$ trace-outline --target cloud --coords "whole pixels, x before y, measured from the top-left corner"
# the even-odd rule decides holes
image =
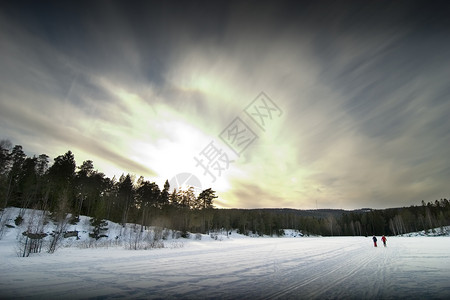
[[[127,114],[127,104],[122,102],[109,91],[103,87],[95,77],[95,73],[88,73],[87,67],[79,67],[72,60],[44,41],[20,29],[12,28],[12,24],[5,24],[2,35],[5,39],[2,48],[4,67],[1,72],[2,82],[1,103],[2,127],[6,128],[14,142],[34,145],[34,147],[25,150],[36,152],[46,152],[54,156],[61,154],[57,152],[71,150],[87,159],[93,156],[130,172],[138,172],[149,176],[157,174],[149,168],[127,158],[127,155],[121,154],[121,146],[117,145],[117,133],[123,135],[123,128],[130,124],[130,118],[124,118]],[[113,128],[118,124],[122,124],[122,128]],[[10,39],[13,34],[16,38]]]
[[[444,20],[431,18],[434,13],[414,4],[405,9],[399,4],[389,4],[389,11],[377,4],[331,5],[325,11],[322,6],[301,4],[295,7],[288,2],[280,6],[264,2],[256,8],[247,3],[229,3],[199,11],[194,4],[178,8],[168,4],[154,7],[150,12],[142,7],[111,3],[93,5],[87,14],[78,6],[67,23],[63,22],[67,11],[56,12],[50,9],[48,15],[7,11],[0,19],[0,64],[0,114],[1,134],[24,146],[25,150],[55,156],[71,149],[78,159],[92,159],[101,170],[110,174],[129,172],[153,178],[160,183],[182,172],[192,172],[202,179],[202,186],[217,189],[223,207],[288,207],[299,208],[324,207],[344,208],[401,206],[445,196],[450,171],[447,156],[450,131],[448,91],[449,70],[446,56],[450,47],[441,28]],[[235,160],[215,183],[195,163],[193,158],[212,140]],[[234,155],[218,136],[232,120],[239,115],[259,137],[241,156]],[[266,131],[261,131],[243,111],[262,90],[283,110],[282,116],[271,121]],[[47,20],[53,20],[58,26],[48,26]]]

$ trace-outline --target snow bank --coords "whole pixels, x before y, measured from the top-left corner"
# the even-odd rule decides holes
[[[446,227],[441,227],[428,230],[424,230],[417,232],[410,233],[399,235],[400,236],[409,237],[428,236],[432,237],[435,236],[450,236],[450,226],[444,226]]]

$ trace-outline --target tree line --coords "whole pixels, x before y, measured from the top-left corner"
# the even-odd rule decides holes
[[[426,203],[422,200],[422,205],[398,208],[378,209],[364,209],[348,211],[338,209],[308,210],[282,209],[219,209],[215,211],[217,215],[214,219],[216,227],[221,228],[238,229],[239,232],[246,234],[269,235],[284,235],[283,229],[295,229],[306,235],[337,236],[360,236],[383,235],[395,235],[423,231],[430,233],[437,228],[440,232],[444,232],[443,227],[450,225],[450,201],[445,198]]]
[[[450,226],[450,203],[448,199],[444,198],[442,199],[428,202],[422,201],[421,205],[415,205],[408,207],[381,209],[383,210],[368,210],[357,212],[348,212],[344,213],[337,223],[336,231],[343,235],[396,235],[414,232],[424,231],[429,232],[434,231],[437,227],[442,233],[444,226]]]
[[[205,232],[212,227],[211,211],[214,207],[214,201],[217,197],[211,187],[202,191],[196,196],[192,187],[185,190],[170,189],[170,185],[167,179],[162,189],[154,182],[147,180],[142,177],[137,178],[131,174],[123,174],[118,178],[110,178],[95,169],[92,160],[87,160],[77,167],[72,151],[68,151],[64,154],[56,157],[50,165],[49,155],[43,154],[38,156],[28,157],[24,152],[22,146],[18,145],[12,146],[9,141],[4,140],[0,141],[0,191],[1,207],[11,206],[44,210],[57,214],[61,212],[71,214],[75,217],[82,215],[87,215],[97,219],[106,219],[123,224],[128,223],[136,223],[146,227],[152,225],[176,229],[185,232],[190,231]]]
[[[161,189],[156,183],[131,174],[123,174],[118,178],[109,178],[104,174],[95,169],[92,160],[87,160],[77,167],[73,153],[69,151],[54,158],[52,165],[47,154],[30,157],[26,155],[20,145],[13,146],[9,141],[1,140],[0,148],[0,207],[11,206],[38,209],[52,212],[55,216],[70,213],[75,219],[81,215],[86,215],[98,220],[106,219],[119,223],[132,223],[139,224],[142,230],[147,226],[156,226],[178,230],[184,233],[191,232],[207,233],[212,230],[229,232],[234,229],[243,234],[266,235],[284,235],[283,229],[295,229],[307,234],[328,236],[343,235],[395,235],[450,225],[450,205],[448,199],[442,199],[416,206],[378,210],[367,209],[351,211],[337,210],[254,209],[214,209],[215,191],[210,188],[204,190],[196,196],[192,187],[185,190],[172,189],[167,179]]]

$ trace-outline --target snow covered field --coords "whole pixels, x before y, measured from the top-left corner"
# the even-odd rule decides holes
[[[450,295],[450,237],[388,237],[388,247],[373,248],[371,237],[308,237],[286,238],[251,238],[234,234],[220,242],[205,235],[199,240],[178,239],[166,242],[166,248],[134,251],[119,247],[82,249],[74,247],[62,248],[53,254],[41,253],[26,258],[16,257],[14,238],[9,231],[0,242],[0,299],[28,298],[33,299],[77,299],[84,298],[107,299],[113,298],[156,299],[325,299],[407,298],[412,299],[448,299]]]

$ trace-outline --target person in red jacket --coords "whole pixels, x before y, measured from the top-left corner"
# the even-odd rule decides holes
[[[381,239],[383,243],[384,247],[386,247],[386,242],[387,240],[385,236],[383,235]]]
[[[374,235],[373,237],[374,247],[377,247],[377,239]]]

